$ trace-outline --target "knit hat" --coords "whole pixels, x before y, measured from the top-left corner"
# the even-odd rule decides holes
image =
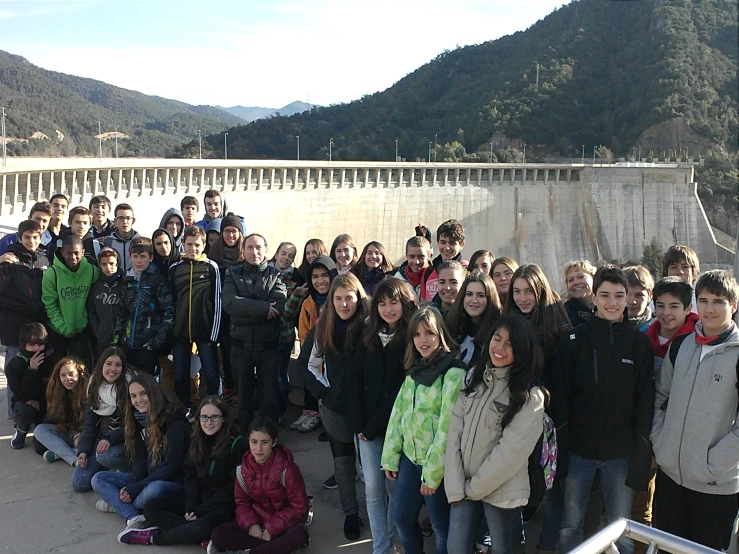
[[[227,227],[233,227],[240,230],[243,235],[244,231],[244,226],[239,216],[230,213],[224,217],[221,222],[221,231]]]

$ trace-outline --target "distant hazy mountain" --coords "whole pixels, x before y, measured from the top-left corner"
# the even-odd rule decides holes
[[[230,107],[217,107],[248,122],[276,115],[281,115],[288,116],[301,113],[310,110],[313,106],[307,103],[299,101],[296,101],[279,109],[273,108],[236,106]]]

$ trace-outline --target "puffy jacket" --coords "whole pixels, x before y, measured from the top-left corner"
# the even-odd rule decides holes
[[[248,530],[251,525],[257,524],[265,528],[273,538],[284,533],[291,525],[302,522],[307,518],[309,506],[304,480],[290,450],[285,445],[277,445],[269,459],[263,464],[258,464],[249,450],[244,456],[241,466],[236,470],[237,478],[234,487],[234,495],[236,506],[236,521],[242,529]]]
[[[78,269],[74,272],[69,269],[60,256],[61,252],[57,252],[52,265],[44,274],[42,282],[42,297],[51,326],[54,331],[66,337],[73,337],[86,329],[88,323],[87,308],[87,299],[93,282],[97,280],[99,273],[99,269],[88,262],[84,256],[81,260]]]
[[[140,235],[136,231],[132,231],[130,238],[124,238],[119,235],[117,230],[114,230],[111,234],[104,239],[104,246],[110,247],[117,251],[119,255],[119,268],[126,272],[130,270],[132,266],[129,250],[129,245],[132,240]]]
[[[18,346],[18,334],[21,327],[31,322],[40,322],[45,320],[45,308],[42,299],[42,285],[43,273],[49,268],[49,260],[39,251],[32,253],[27,250],[19,243],[12,243],[8,251],[12,253],[19,259],[19,264],[7,262],[0,264],[0,342],[7,346]]]
[[[167,344],[174,320],[174,304],[172,292],[169,282],[158,270],[154,265],[150,264],[137,279],[134,275],[125,275],[121,289],[115,331],[118,341],[133,349],[140,349],[148,344],[152,350],[156,350]]]
[[[544,395],[538,387],[531,388],[529,400],[513,418],[504,430],[500,425],[511,400],[509,385],[509,367],[499,368],[487,367],[483,375],[483,380],[470,395],[461,392],[452,410],[445,457],[444,485],[449,502],[465,499],[480,500],[492,505],[520,501],[521,506],[525,505],[530,493],[528,459],[543,430],[544,406]],[[511,508],[508,504],[500,507]]]
[[[218,265],[203,254],[198,260],[183,258],[178,262],[172,265],[169,270],[169,279],[175,304],[173,335],[174,341],[199,342],[217,342],[221,320],[221,283]]]
[[[113,343],[118,313],[118,307],[120,300],[124,275],[121,269],[115,274],[108,277],[101,272],[98,279],[93,283],[87,302],[87,309],[91,332],[97,342],[98,347],[106,347]]]
[[[440,485],[444,474],[444,462],[451,411],[463,384],[466,373],[462,362],[451,355],[444,355],[442,359],[443,366],[439,375],[431,384],[425,385],[415,379],[413,372],[406,377],[396,398],[388,425],[381,460],[383,470],[398,471],[401,452],[405,454],[412,463],[422,467],[422,482],[435,490]]]
[[[272,303],[281,316],[286,300],[286,289],[279,270],[265,260],[258,266],[245,262],[226,271],[223,289],[223,308],[230,316],[230,337],[243,342],[244,348],[251,350],[271,350],[279,347],[280,331],[280,317],[267,319]]]
[[[552,395],[554,419],[558,427],[558,442],[560,457],[559,471],[567,471],[566,455],[568,451],[590,460],[609,460],[631,456],[627,485],[636,490],[646,490],[651,462],[651,448],[649,442],[654,402],[654,363],[650,339],[626,321],[613,323],[596,316],[582,325],[563,334],[560,343],[561,379]]]

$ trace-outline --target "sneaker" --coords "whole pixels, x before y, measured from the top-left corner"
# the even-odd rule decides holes
[[[126,524],[128,528],[137,529],[143,529],[146,523],[145,517],[142,515],[137,515],[127,520]]]
[[[20,431],[16,426],[14,433],[10,442],[11,447],[14,449],[20,449],[24,448],[27,434],[28,433]]]
[[[43,459],[48,463],[53,463],[62,459],[59,457],[55,452],[48,450],[43,454]]]
[[[329,439],[327,434],[326,431],[322,431],[318,436],[318,441],[321,442],[328,442]]]
[[[326,489],[331,490],[337,489],[338,487],[336,480],[335,474],[325,480],[322,486]]]
[[[208,543],[207,547],[206,554],[218,554],[219,550],[218,549],[215,545],[212,540]]]
[[[151,544],[151,539],[158,530],[160,529],[156,527],[151,527],[149,528],[140,529],[132,528],[127,528],[118,535],[118,542],[125,544],[147,545]]]
[[[188,408],[186,414],[187,419],[190,424],[191,422],[191,424],[195,422],[195,411],[191,409],[193,408]]]
[[[351,541],[355,541],[359,539],[361,534],[361,528],[363,524],[358,514],[351,514],[346,516],[344,526],[344,533],[347,540]]]
[[[296,431],[302,426],[305,421],[308,416],[309,418],[309,412],[305,411],[303,411],[299,418],[291,424],[290,423],[289,429],[295,431]]]
[[[301,427],[300,426],[297,430],[302,433],[307,433],[312,431],[319,426],[320,422],[320,418],[316,415],[309,413]]]
[[[105,501],[101,499],[97,501],[95,506],[97,510],[98,510],[105,513],[116,513],[116,510],[110,504]]]

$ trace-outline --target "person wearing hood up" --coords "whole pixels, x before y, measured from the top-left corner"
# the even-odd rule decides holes
[[[174,239],[174,243],[178,252],[183,252],[182,237],[185,227],[183,214],[176,208],[170,208],[163,216],[160,222],[159,228],[168,230]]]
[[[98,255],[98,265],[100,269],[100,274],[97,280],[93,283],[87,301],[87,310],[93,344],[93,350],[96,359],[113,341],[118,307],[123,283],[124,273],[119,267],[119,254],[113,249],[105,246]]]
[[[209,254],[211,248],[217,241],[220,236],[222,224],[223,220],[219,218],[214,220],[209,223],[205,229],[206,231],[206,238],[205,253]]]
[[[168,277],[170,267],[181,259],[181,254],[179,250],[174,247],[175,241],[171,233],[166,228],[159,228],[152,234],[153,252],[153,263],[159,272]]]
[[[204,196],[204,201],[206,213],[203,219],[194,224],[208,231],[211,227],[210,226],[214,221],[222,219],[227,215],[232,215],[229,211],[227,202],[224,196],[219,191],[211,189],[207,191]],[[244,237],[248,234],[243,217],[239,216],[242,223]]]

